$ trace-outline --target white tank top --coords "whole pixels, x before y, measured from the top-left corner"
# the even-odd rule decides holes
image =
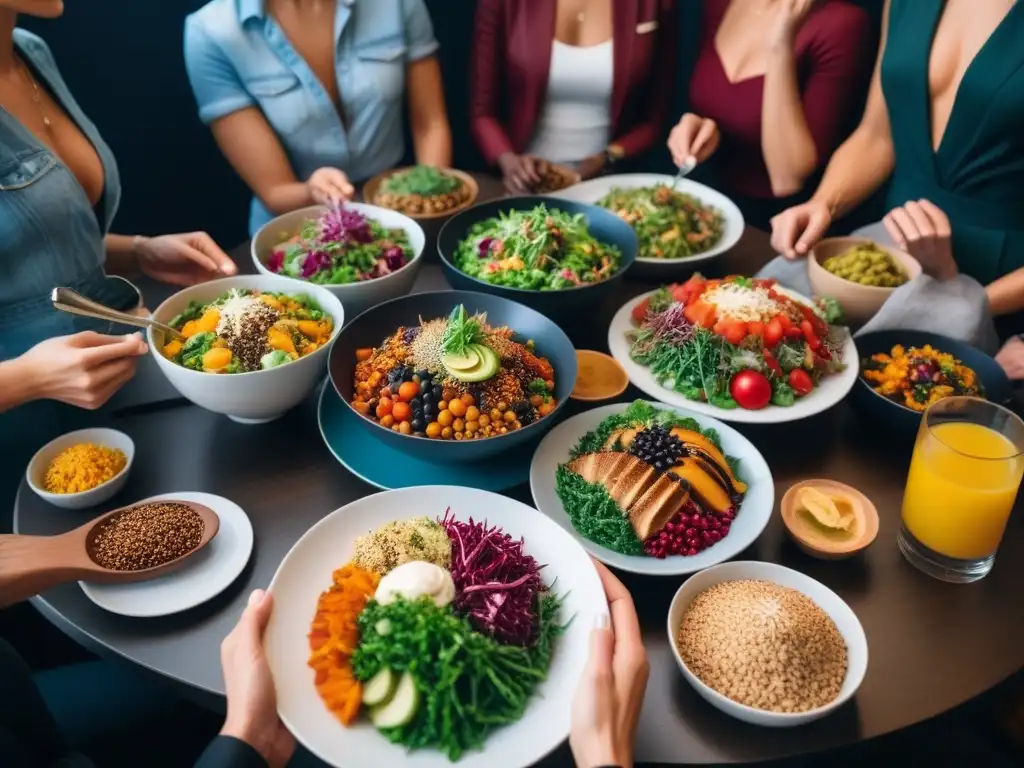
[[[614,71],[612,39],[594,46],[576,47],[554,40],[547,94],[528,153],[554,162],[565,163],[576,162],[602,152],[610,142],[611,118],[610,114]]]

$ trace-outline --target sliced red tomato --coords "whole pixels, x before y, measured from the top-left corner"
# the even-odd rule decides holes
[[[812,350],[816,350],[821,346],[821,342],[816,334],[812,323],[808,320],[803,320],[800,325],[800,330],[805,341]]]
[[[650,303],[650,298],[645,298],[632,309],[632,318],[634,322],[638,324],[643,322],[646,317]]]
[[[773,348],[783,339],[784,331],[781,322],[778,316],[770,321],[766,326],[763,338],[764,342],[766,348]]]
[[[785,373],[772,353],[768,349],[764,349],[763,354],[764,362],[771,372],[777,376],[782,377]]]
[[[733,320],[729,323],[724,335],[726,339],[730,344],[737,345],[741,344],[747,335],[747,324],[741,321]]]
[[[716,311],[714,305],[698,300],[686,307],[684,311],[684,315],[689,322],[695,325],[710,329],[715,325],[716,319]]]
[[[760,338],[764,337],[766,326],[763,322],[753,321],[747,324],[747,330],[749,335],[756,336]]]
[[[792,322],[788,316],[784,314],[781,314],[776,316],[781,326],[784,331],[792,326]]]
[[[702,276],[694,275],[684,283],[674,285],[670,290],[674,299],[679,302],[688,305],[697,299],[705,291],[706,281]]]
[[[784,337],[789,340],[803,340],[804,336],[800,327],[796,326],[791,326],[784,331]]]
[[[788,378],[789,384],[798,396],[804,396],[810,393],[813,389],[813,382],[809,374],[803,369],[798,368],[791,371]]]

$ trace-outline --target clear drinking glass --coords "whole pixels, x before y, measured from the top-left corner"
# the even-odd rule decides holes
[[[902,507],[902,525],[898,542],[903,555],[919,569],[936,578],[951,582],[964,583],[981,579],[990,572],[1024,473],[1024,422],[1011,411],[982,399],[963,397],[953,397],[938,401],[925,411],[916,441]]]

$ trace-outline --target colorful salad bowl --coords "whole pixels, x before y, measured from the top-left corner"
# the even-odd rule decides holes
[[[676,181],[673,176],[660,174],[621,174],[599,177],[553,193],[554,198],[601,206],[629,221],[638,235],[639,249],[633,272],[636,276],[658,279],[676,279],[729,251],[739,240],[745,228],[744,215],[733,201],[718,191],[688,179]]]
[[[202,365],[187,367],[179,356],[167,354],[168,347],[175,342],[151,327],[147,330],[147,340],[159,367],[182,396],[204,409],[223,414],[240,423],[259,423],[273,420],[300,403],[322,378],[330,350],[344,323],[345,313],[338,298],[324,287],[283,277],[266,275],[249,275],[216,280],[187,288],[171,296],[153,311],[153,319],[173,327],[179,327],[182,315],[194,307],[222,300],[225,296],[253,292],[298,297],[314,307],[325,331],[324,337],[309,345],[284,364],[275,361],[267,367],[249,372],[210,372]],[[217,341],[225,353],[229,348],[221,341]]]
[[[386,302],[363,313],[343,329],[328,362],[331,381],[342,401],[359,416],[358,424],[398,449],[425,460],[443,463],[455,461],[474,462],[539,438],[554,425],[576,382],[577,362],[573,344],[556,323],[534,310],[503,297],[458,290],[415,294]],[[466,347],[453,354],[439,343],[449,339],[448,330],[452,325]]]
[[[900,345],[906,350],[930,346],[938,353],[950,355],[973,373],[979,388],[977,396],[999,404],[1004,404],[1010,399],[1012,392],[1011,383],[1001,366],[991,357],[968,343],[934,333],[909,330],[884,330],[856,335],[857,349],[860,359],[860,372],[851,398],[855,407],[872,422],[910,439],[916,434],[921,422],[922,411],[914,409],[876,391],[877,384],[864,378],[865,366],[875,355],[891,355],[894,347]]]
[[[347,319],[352,319],[366,309],[393,298],[408,294],[422,265],[426,237],[419,224],[404,214],[382,207],[359,203],[346,203],[342,210],[344,216],[351,214],[355,224],[364,228],[352,234],[349,221],[318,223],[326,218],[340,218],[337,212],[323,206],[314,206],[293,211],[273,219],[258,231],[251,244],[252,259],[259,274],[285,277],[293,282],[293,289],[309,283],[320,285],[338,298],[344,305]],[[386,241],[389,245],[379,249],[379,254],[362,255],[351,260],[357,264],[349,271],[342,266],[347,258],[340,255],[340,249],[349,247],[354,239],[356,246],[365,243],[371,249],[379,242]],[[367,232],[364,224],[368,222],[393,232],[397,230],[404,234],[404,242],[399,243],[400,256],[385,259],[391,241],[387,233]],[[293,255],[283,256],[290,246],[298,251]],[[302,240],[305,233],[307,242],[293,243],[288,241]],[[328,281],[339,279],[348,280],[342,283]]]
[[[442,268],[449,283],[457,290],[481,291],[515,300],[551,317],[565,319],[599,303],[615,286],[636,260],[638,241],[631,227],[611,212],[596,206],[544,196],[524,196],[507,198],[474,206],[452,217],[441,230],[437,241]]]

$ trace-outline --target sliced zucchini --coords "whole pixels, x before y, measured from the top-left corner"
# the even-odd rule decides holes
[[[390,668],[382,668],[363,685],[362,702],[368,707],[373,707],[388,703],[394,694],[398,678]]]
[[[417,714],[421,701],[421,696],[411,674],[407,671],[401,674],[393,694],[387,703],[371,708],[370,713],[370,719],[374,726],[381,729],[402,727],[410,723]]]

